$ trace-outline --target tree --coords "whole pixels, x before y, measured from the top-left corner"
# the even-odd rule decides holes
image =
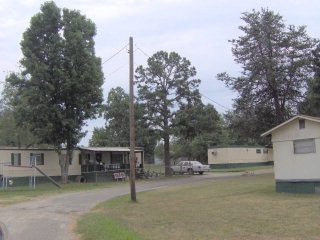
[[[224,126],[222,118],[216,110],[213,105],[209,104],[205,105],[200,101],[195,101],[194,105],[182,104],[179,110],[177,111],[173,120],[173,124],[175,131],[175,136],[180,144],[180,150],[179,157],[184,156],[191,160],[195,158],[204,162],[207,160],[207,149],[209,145],[216,145],[224,141],[226,136],[223,134],[223,130]]]
[[[94,147],[98,147],[113,146],[113,140],[109,131],[104,127],[95,127],[91,138],[89,141],[89,146]]]
[[[72,156],[72,152],[84,134],[81,130],[87,119],[94,118],[102,102],[102,94],[103,74],[101,68],[101,59],[95,56],[93,37],[96,33],[95,24],[77,11],[65,9],[61,13],[61,9],[56,6],[54,2],[46,2],[41,7],[41,12],[32,17],[29,28],[24,32],[21,46],[23,57],[20,62],[23,69],[21,78],[8,78],[7,81],[16,88],[17,92],[11,102],[14,107],[15,117],[18,125],[26,126],[37,138],[38,142],[53,145],[59,156],[59,162],[61,169],[62,182],[66,183],[68,179],[68,169]],[[67,151],[67,157],[63,157],[61,152],[64,145]]]
[[[144,148],[144,154],[145,162],[153,163],[154,161],[154,156],[155,150],[157,143],[159,140],[159,134],[157,130],[153,129],[150,122],[144,116],[148,115],[148,109],[144,108],[144,105],[136,102],[135,105],[135,119],[136,127],[135,125],[136,133],[136,145]]]
[[[229,145],[265,145],[269,144],[269,139],[260,137],[261,133],[266,131],[270,129],[270,126],[276,126],[276,119],[274,111],[269,106],[259,105],[249,108],[243,106],[239,106],[236,104],[246,104],[237,100],[241,99],[236,99],[235,106],[235,110],[229,111],[224,115],[227,127],[228,134],[230,137],[229,141]]]
[[[16,95],[16,89],[11,87],[9,84],[5,84],[4,88],[2,92],[2,98],[0,101],[0,146],[12,146],[16,147],[21,148],[22,146],[27,148],[35,145],[36,141],[35,137],[29,130],[16,125],[15,122],[13,109],[10,105],[10,100],[13,98],[11,97]],[[7,78],[15,78],[17,74],[11,73]]]
[[[95,128],[92,137],[90,141],[90,146],[129,146],[129,95],[125,93],[124,89],[120,87],[116,87],[111,89],[108,94],[107,102],[104,108],[104,115],[106,122],[106,126],[102,128]],[[153,155],[157,137],[155,133],[150,129],[148,123],[142,118],[144,110],[137,102],[135,108],[136,141],[136,145],[144,148],[145,158],[151,158]]]
[[[238,27],[245,33],[237,39],[231,40],[232,46],[232,52],[237,63],[242,65],[242,76],[238,77],[231,77],[225,73],[218,74],[218,79],[225,82],[226,85],[239,93],[235,107],[244,109],[238,109],[236,110],[248,114],[246,117],[252,119],[256,118],[256,121],[262,121],[262,119],[252,115],[258,110],[263,110],[270,111],[271,110],[276,121],[267,123],[267,128],[271,128],[275,124],[279,124],[286,120],[297,112],[297,105],[303,97],[306,84],[310,76],[310,69],[311,53],[317,41],[306,35],[306,26],[296,27],[292,25],[286,26],[281,16],[267,9],[261,9],[260,13],[254,10],[251,13],[247,12],[243,14],[242,19],[246,25]],[[255,111],[250,111],[250,109],[255,109]],[[266,114],[260,114],[261,117]]]
[[[116,88],[112,88],[108,94],[107,102],[105,108],[105,112],[104,116],[106,121],[106,129],[108,129],[111,135],[112,141],[112,146],[129,146],[129,96],[125,93],[124,88],[118,87]]]
[[[181,104],[189,102],[199,97],[198,87],[200,83],[200,79],[192,79],[196,74],[196,69],[191,65],[190,61],[185,58],[180,57],[177,53],[173,52],[169,53],[163,51],[159,51],[149,58],[147,67],[139,66],[136,70],[136,80],[138,91],[138,102],[147,110],[145,113],[145,117],[147,121],[154,130],[159,132],[159,136],[163,139],[164,147],[165,175],[171,176],[170,165],[170,158],[169,154],[170,148],[170,137],[173,133],[172,125],[172,121],[175,113]]]
[[[313,65],[314,77],[310,79],[308,86],[306,97],[299,107],[299,113],[313,116],[320,117],[320,43],[315,50],[313,52]]]

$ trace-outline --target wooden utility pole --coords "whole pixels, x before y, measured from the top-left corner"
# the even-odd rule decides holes
[[[133,79],[134,81],[133,60],[133,39],[131,36],[129,39],[129,66],[130,64],[129,71],[129,92],[130,90],[129,97],[129,111],[130,117],[129,115],[130,121],[129,120],[130,128],[130,183],[131,199],[132,201],[136,201],[136,189],[135,185],[136,171],[136,167],[135,146],[135,129],[134,108],[134,87],[133,89],[134,84]]]

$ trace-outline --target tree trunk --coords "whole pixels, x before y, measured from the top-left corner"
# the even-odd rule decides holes
[[[164,153],[165,169],[165,176],[168,177],[172,175],[171,169],[170,166],[171,168],[170,155],[170,150],[169,143],[170,145],[169,139],[170,139],[168,134],[165,134],[164,139]]]
[[[60,150],[58,153],[59,159],[59,163],[61,170],[61,183],[64,184],[68,183],[68,176],[69,164],[70,154],[70,150],[67,150],[67,154],[62,154]],[[72,155],[72,150],[71,152],[71,157]]]
[[[280,124],[284,122],[285,120],[283,111],[279,102],[279,98],[278,96],[274,96],[275,109],[276,115],[276,120],[277,124]]]

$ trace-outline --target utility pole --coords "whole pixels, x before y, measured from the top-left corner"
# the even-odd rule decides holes
[[[135,146],[135,129],[134,108],[134,92],[133,94],[134,89],[133,86],[134,84],[133,79],[134,81],[133,60],[133,39],[131,36],[129,39],[129,92],[130,90],[129,97],[129,111],[130,117],[129,115],[130,122],[129,120],[130,136],[130,181],[131,201],[137,202],[136,201],[136,189],[135,185],[136,171],[136,167]]]

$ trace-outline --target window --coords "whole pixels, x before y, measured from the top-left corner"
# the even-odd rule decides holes
[[[21,153],[11,153],[11,165],[16,165],[21,166]]]
[[[315,144],[315,140],[313,139],[304,139],[300,140],[297,140],[293,141],[294,149],[294,153],[297,154],[311,153],[315,153],[316,151]]]
[[[303,119],[299,119],[299,129],[304,129],[305,127],[305,120]]]
[[[44,165],[44,154],[42,153],[38,154],[40,153],[30,153],[30,159],[32,164],[35,165]]]
[[[261,154],[261,149],[256,149],[256,153],[259,154]]]
[[[263,149],[263,154],[268,154],[268,149]]]
[[[123,163],[123,153],[115,153],[113,152],[111,156],[111,163],[114,164],[118,164]]]
[[[82,162],[82,154],[80,152],[78,156],[79,164],[80,165],[84,164]]]

